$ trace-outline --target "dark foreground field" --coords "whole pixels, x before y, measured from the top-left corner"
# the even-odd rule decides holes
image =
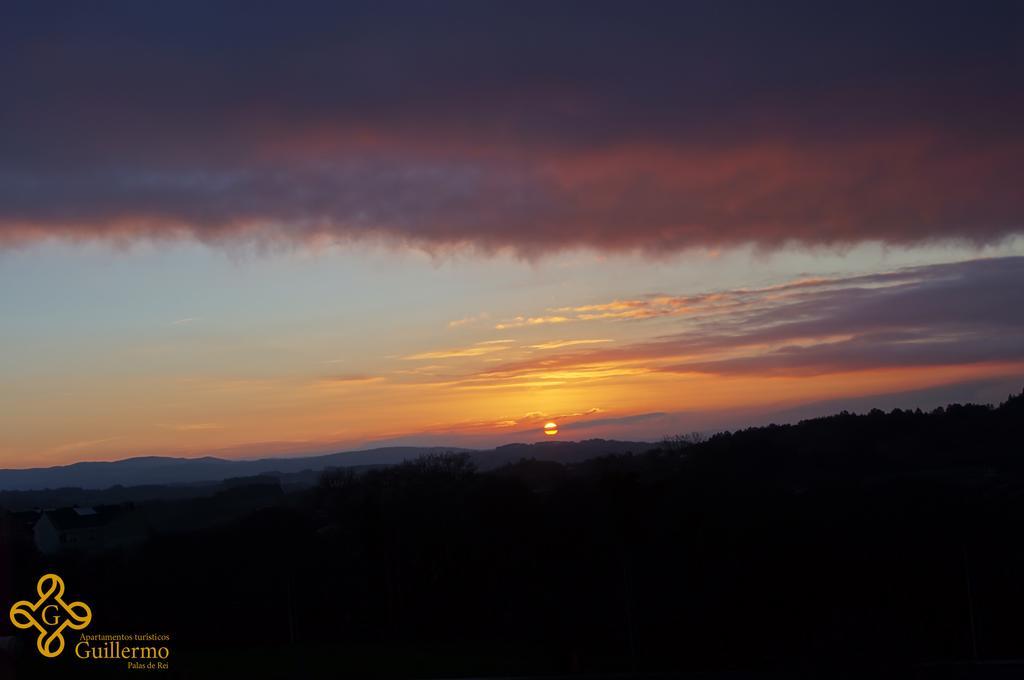
[[[214,497],[156,500],[131,506],[147,522],[145,538],[129,545],[43,556],[13,513],[4,518],[0,582],[11,600],[32,595],[39,575],[53,570],[95,611],[89,632],[166,632],[172,636],[170,669],[160,677],[482,677],[487,676],[763,678],[843,677],[996,678],[1024,676],[1024,568],[1024,402],[1024,395],[996,407],[952,406],[932,412],[844,414],[797,424],[668,442],[655,450],[567,465],[527,460],[479,473],[465,455],[437,455],[382,469],[326,472],[314,489],[284,493],[263,479],[244,481]],[[118,661],[82,663],[67,652],[52,661],[38,658],[29,635],[5,622],[0,635],[14,636],[0,656],[0,670],[10,677],[130,674]]]

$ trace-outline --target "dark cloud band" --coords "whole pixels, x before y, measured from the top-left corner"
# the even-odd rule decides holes
[[[868,238],[902,244],[947,237],[987,242],[1024,229],[1024,91],[1020,3],[902,5],[896,8],[851,3],[714,3],[524,4],[489,3],[250,5],[183,3],[161,7],[128,2],[44,12],[37,3],[13,7],[0,28],[0,244],[47,237],[337,239],[380,238],[427,247],[509,248],[528,253],[571,247],[662,251],[704,245],[857,242]]]

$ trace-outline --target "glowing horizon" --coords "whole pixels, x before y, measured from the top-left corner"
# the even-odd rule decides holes
[[[997,340],[1012,283],[1021,273],[1020,244],[1014,241],[993,252],[938,250],[923,258],[921,249],[889,254],[884,266],[862,267],[856,250],[838,260],[816,255],[691,254],[655,265],[638,260],[564,256],[532,264],[499,258],[439,263],[385,250],[369,257],[400,260],[418,286],[470,288],[481,267],[492,269],[494,290],[469,301],[453,296],[426,308],[402,279],[370,301],[360,292],[377,279],[374,262],[360,272],[337,266],[356,262],[346,253],[259,255],[234,263],[212,250],[124,252],[101,249],[16,250],[3,256],[12,277],[23,276],[42,259],[58,258],[70,281],[94,279],[86,290],[54,281],[52,289],[36,289],[36,308],[68,311],[23,318],[16,344],[7,339],[3,411],[2,466],[27,467],[150,455],[249,457],[323,452],[388,443],[481,446],[545,439],[543,424],[557,421],[560,440],[594,437],[654,440],[679,432],[751,425],[766,414],[831,400],[948,387],[964,384],[1024,377],[1024,363],[1011,339]],[[163,298],[149,294],[147,286],[162,287],[183,260],[191,263],[194,280]],[[936,295],[986,299],[985,305],[927,308],[922,304]],[[607,271],[633,272],[649,267],[624,289],[602,281]],[[148,269],[148,284],[124,288],[136,266]],[[218,292],[208,277],[237,282],[238,289]],[[291,289],[319,292],[309,300],[288,302]],[[129,315],[107,303],[128,304],[133,296],[142,296]],[[714,270],[720,286],[706,288],[699,279]],[[822,265],[808,276],[808,263]],[[353,288],[341,291],[339,277]]]

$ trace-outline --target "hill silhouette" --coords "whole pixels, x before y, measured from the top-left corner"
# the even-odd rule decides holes
[[[171,485],[222,481],[227,478],[269,474],[292,475],[307,472],[317,472],[334,467],[356,467],[397,464],[424,455],[441,452],[469,452],[481,469],[489,469],[524,456],[572,463],[597,455],[647,450],[651,444],[642,442],[625,442],[597,439],[580,442],[565,441],[506,445],[493,450],[472,450],[453,447],[386,447],[313,456],[264,458],[255,460],[235,460],[213,457],[184,458],[155,456],[130,458],[116,461],[86,462],[42,468],[14,469],[0,469],[0,491],[20,491],[67,488],[100,489],[116,486]]]
[[[9,520],[3,542],[8,590],[29,593],[42,570],[55,570],[84,589],[102,629],[171,630],[179,647],[177,666],[188,677],[214,677],[224,666],[249,677],[435,677],[653,672],[789,673],[804,677],[967,677],[1015,677],[1024,652],[1019,619],[1024,607],[1024,393],[997,406],[953,405],[931,411],[845,413],[784,425],[668,441],[641,453],[602,455],[570,463],[526,457],[484,470],[469,453],[432,453],[387,467],[325,469],[314,488],[288,492],[244,480],[207,498],[136,503],[135,512],[158,519],[144,544],[97,551],[41,556]],[[28,678],[57,673],[28,654],[17,662]],[[544,446],[504,452],[548,454]]]

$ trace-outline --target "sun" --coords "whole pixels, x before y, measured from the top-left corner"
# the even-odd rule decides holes
[[[553,436],[558,434],[558,427],[556,423],[552,422],[546,422],[543,429],[545,434],[549,436]]]

